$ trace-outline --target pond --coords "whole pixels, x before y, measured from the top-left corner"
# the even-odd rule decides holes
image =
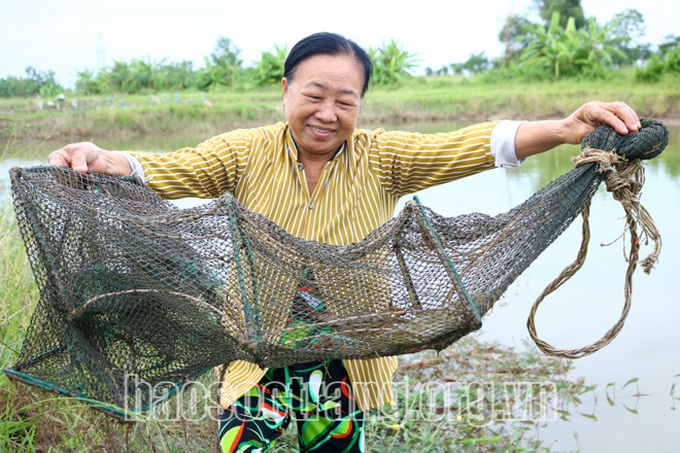
[[[651,214],[662,235],[663,247],[657,267],[647,276],[639,267],[633,279],[632,307],[624,327],[613,342],[594,354],[574,361],[573,378],[583,377],[587,386],[596,385],[595,391],[583,395],[582,402],[567,418],[548,422],[537,435],[556,451],[604,452],[677,451],[680,440],[680,308],[679,300],[680,238],[677,227],[680,215],[680,129],[671,130],[671,144],[662,155],[648,163],[641,201]],[[591,201],[591,243],[585,265],[573,278],[544,300],[536,316],[536,327],[540,337],[555,347],[570,349],[585,346],[599,339],[619,319],[624,301],[623,285],[626,265],[624,243],[618,239],[624,229],[624,211],[602,186]],[[423,192],[419,196],[421,201],[443,215],[450,216],[477,211],[492,215],[506,211],[524,201],[540,187],[571,168],[571,157],[578,152],[578,147],[563,147],[554,152],[534,157],[520,169],[492,171]],[[531,306],[547,285],[576,258],[581,238],[580,218],[519,277],[485,320],[480,339],[493,340],[522,349],[528,336],[526,322]],[[651,246],[641,251],[641,258],[651,251]]]
[[[680,311],[679,297],[680,281],[676,273],[680,266],[680,127],[671,128],[671,143],[661,156],[648,163],[641,201],[651,214],[662,235],[663,245],[659,262],[649,276],[638,269],[634,277],[632,307],[624,327],[614,342],[594,354],[574,361],[573,379],[583,378],[594,390],[582,395],[581,403],[568,414],[560,414],[540,427],[537,436],[555,451],[604,452],[677,451],[680,440]],[[593,199],[591,210],[591,244],[585,265],[575,276],[544,301],[535,319],[539,336],[554,346],[567,349],[584,346],[597,340],[619,319],[624,302],[625,246],[620,237],[625,227],[622,207],[601,187]],[[524,201],[546,183],[571,169],[571,157],[579,151],[577,146],[565,146],[553,152],[534,157],[519,169],[491,171],[417,194],[422,203],[446,217],[478,211],[491,215],[506,211]],[[481,340],[498,341],[521,350],[529,337],[526,322],[532,303],[561,270],[575,259],[581,237],[581,222],[577,221],[518,278],[486,318],[479,336]],[[29,153],[20,149],[6,150],[0,165],[0,200],[8,197],[7,171],[11,167],[44,164],[46,154],[59,145],[43,143]],[[144,149],[165,151],[199,142],[198,137],[148,137],[137,145],[128,143],[99,143],[103,147]],[[428,125],[426,132],[451,129],[450,125]],[[641,257],[652,251],[648,245],[641,250]],[[412,131],[425,128],[408,126]]]

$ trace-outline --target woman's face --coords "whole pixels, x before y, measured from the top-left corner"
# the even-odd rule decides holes
[[[341,144],[350,137],[355,128],[361,103],[361,95],[363,88],[363,73],[361,65],[352,55],[316,55],[305,60],[298,65],[294,72],[292,80],[284,78],[282,82],[283,92],[283,100],[286,118],[298,147],[300,158],[323,159],[330,159]]]

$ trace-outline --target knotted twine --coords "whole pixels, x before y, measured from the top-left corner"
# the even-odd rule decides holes
[[[624,304],[619,320],[598,340],[589,345],[574,349],[558,349],[538,337],[535,325],[535,316],[539,306],[547,296],[568,281],[584,264],[590,239],[589,215],[590,207],[590,199],[582,212],[582,239],[576,260],[570,264],[547,286],[534,303],[530,311],[527,326],[531,337],[540,350],[549,355],[570,358],[579,358],[592,354],[613,341],[621,330],[630,311],[632,294],[632,278],[639,261],[645,273],[649,274],[656,263],[661,250],[661,237],[652,217],[640,201],[640,191],[644,184],[645,168],[643,162],[639,159],[629,160],[613,151],[607,151],[585,146],[581,153],[571,159],[575,167],[593,163],[599,165],[597,170],[605,184],[607,191],[612,193],[614,199],[620,203],[625,212],[626,224],[622,237],[628,230],[629,236],[630,250],[626,259],[628,264],[624,281]],[[652,252],[642,260],[639,259],[641,236],[646,245],[651,240],[655,243]],[[643,234],[638,235],[638,226]]]

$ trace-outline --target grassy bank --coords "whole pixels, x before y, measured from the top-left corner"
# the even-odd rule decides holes
[[[361,117],[361,125],[367,127],[386,125],[392,127],[405,123],[424,123],[434,121],[446,121],[462,123],[502,118],[532,119],[560,117],[568,114],[584,102],[591,100],[620,100],[629,103],[643,116],[667,119],[680,117],[680,95],[677,90],[678,80],[670,79],[654,84],[635,83],[631,76],[619,75],[607,80],[582,82],[571,80],[555,82],[489,81],[451,77],[431,78],[419,77],[397,86],[372,88],[366,96]],[[195,92],[170,93],[142,96],[70,97],[57,106],[49,106],[41,99],[0,99],[0,142],[26,142],[50,139],[66,142],[114,137],[119,138],[132,138],[181,130],[198,136],[231,129],[271,123],[283,119],[280,88],[273,87],[249,91],[219,91],[206,94]]]

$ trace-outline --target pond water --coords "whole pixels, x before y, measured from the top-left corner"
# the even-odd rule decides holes
[[[638,269],[633,281],[632,309],[621,332],[612,343],[594,354],[574,361],[573,379],[582,378],[596,389],[583,395],[581,404],[573,408],[569,417],[546,422],[537,435],[555,451],[605,452],[676,452],[680,443],[680,280],[677,273],[680,262],[680,128],[671,128],[671,143],[662,155],[647,164],[647,176],[641,200],[654,219],[662,235],[663,245],[659,263],[649,276]],[[587,345],[600,338],[619,318],[624,301],[623,286],[626,266],[623,241],[616,241],[624,229],[623,209],[602,187],[593,198],[591,210],[591,245],[585,265],[575,276],[543,302],[535,320],[539,336],[558,348],[573,348]],[[571,169],[571,158],[579,148],[566,146],[553,152],[534,157],[519,169],[491,171],[417,194],[422,203],[443,215],[450,216],[477,211],[492,215],[506,211],[524,201],[544,184]],[[485,321],[479,336],[483,340],[495,340],[522,350],[528,337],[526,321],[531,305],[549,282],[576,257],[581,237],[579,218],[510,288]],[[27,145],[6,150],[0,164],[0,199],[8,198],[8,168],[44,164],[46,154],[59,144],[41,143],[27,152]],[[165,151],[197,143],[199,137],[146,137],[141,148]],[[134,148],[134,144],[99,143],[106,148]],[[426,132],[451,129],[450,125],[428,125]],[[652,248],[647,246],[640,254],[644,257]],[[413,130],[426,128],[408,126]]]
[[[680,283],[677,272],[680,267],[680,152],[679,129],[671,131],[672,143],[661,156],[648,163],[641,201],[651,214],[662,235],[663,245],[658,266],[647,276],[639,267],[633,279],[632,307],[624,327],[613,342],[594,354],[574,361],[573,378],[584,377],[586,385],[597,385],[596,390],[582,396],[582,404],[572,410],[568,420],[548,421],[537,435],[555,451],[608,452],[678,452],[680,444]],[[626,265],[622,240],[604,248],[599,244],[615,241],[624,229],[624,212],[619,204],[602,186],[593,198],[591,209],[591,244],[585,265],[574,277],[544,300],[536,316],[536,327],[540,337],[556,347],[566,349],[585,346],[597,340],[619,319],[624,301],[623,285]],[[450,216],[477,211],[492,215],[506,211],[524,201],[540,187],[571,168],[570,157],[579,151],[577,147],[563,147],[555,152],[537,156],[518,169],[492,171],[423,192],[419,196],[421,201],[443,215]],[[576,257],[581,238],[580,218],[519,277],[486,319],[480,335],[481,340],[493,340],[522,349],[529,336],[526,323],[531,306],[547,285]],[[651,247],[642,250],[641,258],[650,252]],[[638,381],[625,386],[633,378]],[[612,404],[606,398],[614,396]]]

